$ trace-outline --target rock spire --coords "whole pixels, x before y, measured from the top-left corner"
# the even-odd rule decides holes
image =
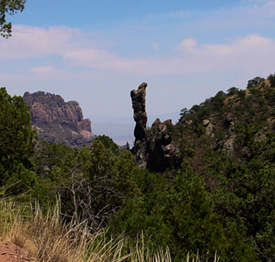
[[[130,94],[131,96],[132,102],[132,106],[134,113],[133,112],[133,117],[136,123],[136,125],[134,131],[135,140],[135,144],[142,142],[145,138],[146,136],[146,132],[147,116],[145,108],[146,104],[145,102],[146,92],[147,83],[143,82],[138,88],[137,90],[132,90]]]

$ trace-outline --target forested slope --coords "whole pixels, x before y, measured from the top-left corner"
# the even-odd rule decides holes
[[[0,146],[1,160],[0,164],[1,176],[0,184],[4,190],[3,197],[11,196],[21,203],[30,199],[38,199],[44,209],[56,203],[60,198],[60,214],[66,222],[75,224],[86,223],[90,233],[105,228],[109,237],[128,237],[130,245],[125,246],[125,252],[135,245],[138,234],[143,234],[146,248],[153,250],[169,247],[173,261],[185,261],[187,253],[195,257],[198,251],[201,260],[214,259],[216,251],[222,261],[275,261],[275,233],[275,201],[273,195],[275,188],[275,140],[274,131],[275,75],[271,75],[266,79],[259,77],[249,80],[247,88],[243,90],[234,87],[225,92],[221,91],[199,105],[195,105],[190,109],[182,109],[180,118],[176,126],[168,122],[162,123],[177,151],[177,158],[168,158],[160,172],[139,168],[131,151],[127,150],[121,151],[111,138],[99,135],[90,146],[79,149],[72,149],[60,144],[41,142],[35,146],[35,133],[30,126],[30,119],[27,108],[20,97],[10,97],[4,88],[1,89],[1,116],[0,120],[1,136]],[[149,139],[159,132],[159,126],[153,125],[146,133],[146,137],[139,144],[139,149],[147,148]],[[18,121],[18,116],[25,121]]]

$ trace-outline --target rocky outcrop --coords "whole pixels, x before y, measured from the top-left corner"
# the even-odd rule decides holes
[[[134,131],[135,140],[135,144],[142,142],[145,138],[146,136],[146,132],[147,116],[145,108],[146,103],[145,100],[147,83],[143,82],[138,88],[137,90],[132,90],[130,94],[131,95],[132,103],[132,107],[134,112],[133,117],[136,123],[136,125]]]
[[[205,127],[205,131],[208,136],[210,136],[214,137],[214,127],[212,123],[207,119],[206,119],[204,120],[203,121],[203,126]]]
[[[49,142],[61,143],[71,147],[79,147],[83,145],[89,145],[94,140],[95,136],[91,132],[91,123],[90,119],[83,119],[82,109],[76,101],[65,102],[63,98],[59,95],[39,91],[33,94],[26,92],[23,97],[26,104],[30,106],[31,121],[33,126],[38,132],[40,139]]]
[[[156,119],[151,128],[150,131],[146,131],[147,117],[145,107],[145,103],[146,89],[147,85],[146,83],[142,83],[137,90],[131,90],[132,105],[134,112],[134,119],[136,123],[134,132],[135,138],[135,143],[132,151],[135,156],[138,166],[143,169],[147,168],[151,171],[158,172],[162,172],[166,170],[171,163],[175,166],[180,163],[180,157],[179,150],[173,145],[172,141],[172,137],[168,130],[167,126],[172,124],[172,120],[167,120],[162,123],[160,119]]]
[[[167,126],[172,122],[168,120],[162,123],[159,119],[156,119],[151,128],[150,131],[146,137],[144,143],[135,145],[133,149],[132,149],[136,159],[138,166],[143,169],[147,168],[151,171],[156,172],[164,172],[170,166],[176,167],[180,165],[181,161],[180,153],[178,149],[174,146],[172,137],[168,130]]]
[[[152,171],[158,172],[162,172],[166,170],[170,164],[176,166],[181,163],[180,157],[179,150],[174,146],[172,136],[168,130],[168,126],[173,124],[171,120],[167,120],[162,123],[160,119],[156,119],[152,126],[151,131],[147,139],[147,149],[148,155],[147,168]]]

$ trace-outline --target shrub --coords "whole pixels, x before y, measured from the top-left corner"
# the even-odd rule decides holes
[[[263,78],[258,76],[248,81],[247,87],[248,89],[257,87],[258,86],[265,81],[265,78]]]
[[[275,87],[275,74],[270,74],[267,79],[269,80],[271,87]]]
[[[228,95],[232,95],[236,94],[239,90],[239,89],[235,87],[232,87],[227,90],[228,94]]]

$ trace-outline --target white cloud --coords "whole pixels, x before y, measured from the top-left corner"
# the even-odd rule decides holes
[[[0,59],[5,60],[16,60],[24,58],[41,58],[51,55],[56,55],[62,58],[61,65],[62,70],[55,69],[57,63],[54,58],[50,59],[51,66],[47,65],[48,62],[41,62],[39,66],[33,66],[29,68],[29,72],[37,74],[52,74],[56,79],[61,71],[60,77],[65,75],[69,75],[69,71],[74,73],[74,67],[82,66],[91,70],[97,70],[96,76],[102,75],[103,76],[115,74],[126,75],[137,75],[150,76],[191,73],[208,72],[227,70],[249,70],[260,67],[269,68],[275,68],[275,39],[264,37],[257,34],[253,34],[236,38],[225,44],[209,44],[199,43],[196,39],[190,38],[186,38],[182,40],[177,49],[177,54],[155,58],[154,56],[141,58],[136,57],[130,58],[124,57],[108,50],[96,48],[87,44],[83,44],[85,41],[85,36],[81,31],[65,27],[53,27],[48,29],[32,27],[17,26],[13,36],[10,40],[0,39],[0,49],[3,50],[0,54]],[[153,46],[158,47],[160,43],[156,42]],[[79,35],[79,43],[75,38]]]
[[[70,41],[82,35],[83,35],[78,29],[74,29],[67,27],[50,27],[49,29],[19,25],[15,25],[13,28],[13,36],[9,39],[0,38],[0,50],[5,50],[2,52],[0,52],[0,59],[4,60],[19,59],[24,58],[39,57],[51,54],[59,54],[65,51],[70,44],[71,46]]]
[[[46,73],[50,72],[54,70],[52,67],[48,67],[47,66],[43,67],[39,67],[31,68],[30,71],[36,73]]]
[[[106,50],[102,50],[93,48],[70,48],[72,49],[68,50],[62,54],[66,60],[67,59],[72,60],[75,65],[76,65],[89,66],[87,67],[97,68],[108,67],[117,59],[115,54],[111,53]]]
[[[196,40],[192,38],[187,38],[183,40],[182,41],[179,46],[178,50],[185,53],[195,53],[197,52],[196,48],[197,40]]]
[[[13,25],[13,36],[7,40],[0,38],[0,72],[1,86],[6,86],[12,94],[22,94],[26,91],[34,92],[40,90],[61,94],[66,100],[75,99],[80,103],[85,114],[92,113],[96,114],[115,115],[132,113],[129,95],[129,90],[136,87],[143,81],[147,81],[149,86],[147,95],[148,109],[155,113],[173,111],[200,102],[222,89],[227,90],[230,86],[245,87],[247,80],[258,75],[265,76],[269,73],[274,73],[275,63],[275,39],[274,32],[275,14],[274,1],[250,2],[246,0],[230,8],[218,9],[210,12],[206,10],[185,12],[180,10],[173,12],[137,17],[130,19],[130,23],[115,23],[108,28],[102,25],[100,33],[89,32],[71,28],[58,26],[47,28]]]
[[[169,13],[169,17],[174,18],[184,18],[188,16],[189,14],[190,16],[190,12],[186,11],[178,10],[180,11],[177,11]]]
[[[194,39],[184,39],[180,45],[180,49],[182,50],[182,59],[178,62],[186,67],[193,71],[198,72],[205,71],[212,71],[233,70],[238,69],[243,71],[261,67],[267,68],[274,68],[275,64],[273,58],[275,55],[275,39],[262,37],[256,34],[252,34],[243,37],[239,37],[227,44],[197,44]],[[191,56],[187,54],[193,54]]]

